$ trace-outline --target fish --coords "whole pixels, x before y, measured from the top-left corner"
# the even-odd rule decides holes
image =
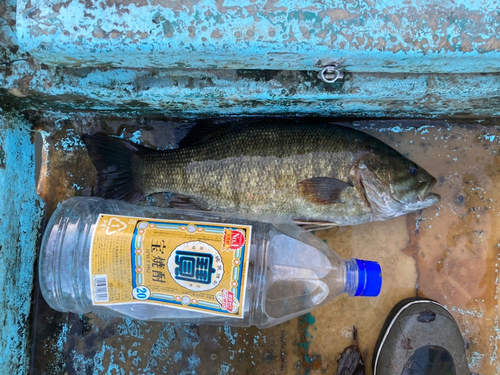
[[[168,192],[176,196],[176,207],[186,206],[208,211],[271,215],[288,218],[304,226],[321,227],[325,226],[352,225],[391,219],[432,206],[440,200],[440,196],[430,192],[437,180],[421,167],[381,141],[363,132],[327,121],[315,120],[261,118],[254,119],[200,122],[180,141],[178,149],[156,150],[99,132],[93,135],[85,134],[82,139],[97,171],[95,194],[108,199],[120,199],[134,203],[153,193]]]

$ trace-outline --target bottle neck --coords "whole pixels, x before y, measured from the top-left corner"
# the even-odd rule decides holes
[[[351,296],[355,296],[358,286],[358,266],[356,260],[353,258],[345,261],[346,272],[345,283],[345,287],[344,292]]]

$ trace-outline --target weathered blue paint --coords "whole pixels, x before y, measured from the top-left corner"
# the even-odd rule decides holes
[[[220,17],[215,17],[215,11],[206,14],[198,10],[212,7],[202,2],[185,3],[155,2],[148,5],[141,0],[128,4],[122,2],[32,1],[20,1],[17,9],[18,19],[16,24],[16,1],[7,0],[5,12],[0,8],[0,87],[23,100],[22,107],[38,110],[91,111],[115,115],[160,115],[186,117],[269,114],[376,117],[490,117],[499,115],[500,89],[498,74],[457,74],[469,71],[493,72],[499,70],[500,59],[496,38],[499,13],[494,13],[495,5],[486,0],[439,5],[421,0],[402,5],[397,2],[373,2],[371,11],[366,3],[339,4],[335,11],[324,13],[323,18],[338,17],[331,24],[323,20],[322,27],[343,27],[335,32],[351,43],[328,47],[330,52],[352,53],[355,59],[343,63],[348,73],[344,82],[327,85],[317,79],[318,66],[329,62],[322,57],[320,47],[314,46],[315,58],[323,61],[302,63],[298,55],[289,56],[295,49],[313,45],[322,34],[316,28],[310,39],[297,34],[297,41],[280,42],[276,33],[275,40],[257,41],[255,34],[246,41],[233,40],[220,48],[219,38],[196,39],[203,33],[208,33],[214,19],[225,20],[218,28],[237,28],[238,22],[276,22],[312,22],[317,10],[298,11],[298,6],[273,1],[264,6],[259,3],[247,7],[237,4],[219,3]],[[129,22],[147,24],[148,10],[162,6],[166,9],[159,15],[167,20],[166,14],[172,11],[179,23],[184,15],[196,17],[200,32],[195,35],[192,43],[200,43],[192,51],[184,50],[186,43],[177,43],[179,39],[190,37],[189,27],[175,29],[172,37],[153,34],[135,44],[104,33],[92,35],[93,16],[97,26],[115,19],[117,30],[126,31]],[[48,66],[18,49],[17,36],[34,55],[56,52],[58,64],[78,65],[76,50],[71,52],[71,62],[64,56],[72,44],[72,32],[88,33],[80,52],[89,58],[86,64],[94,67],[76,68]],[[384,49],[356,47],[356,33],[374,32],[375,28],[380,38],[389,38]],[[398,49],[391,38],[400,38],[394,29],[399,23],[404,43],[411,47],[411,38],[420,39],[433,30],[438,37],[428,39],[430,48],[426,51],[414,43],[412,48]],[[156,67],[147,69],[109,68],[116,63],[103,57],[109,53],[137,60],[137,64]],[[453,51],[443,38],[445,34],[454,39],[450,27],[461,31],[460,38],[471,41],[469,50],[464,42],[460,50]],[[201,69],[160,68],[173,65],[176,58],[187,59]],[[88,23],[87,27],[67,30],[64,22]],[[219,59],[218,52],[229,58],[236,53],[238,59],[228,65]],[[266,69],[274,67],[278,71],[220,69],[235,67]],[[265,50],[277,46],[285,52],[270,56]],[[142,44],[152,46],[154,53],[144,53]],[[251,19],[250,12],[268,15]],[[412,8],[419,9],[418,14],[402,12]],[[208,59],[199,65],[196,56]],[[82,17],[78,17],[78,9],[86,11]],[[456,74],[435,74],[441,71],[449,71]],[[40,38],[48,39],[36,47]],[[385,56],[392,61],[384,66]],[[403,71],[423,72],[427,73],[398,73]],[[252,58],[262,59],[259,66]],[[75,12],[70,19],[67,13],[71,10]],[[359,21],[364,17],[372,23]],[[377,24],[383,18],[385,26]],[[160,61],[149,64],[153,58]],[[136,52],[125,50],[134,47]]]
[[[352,72],[462,73],[467,72],[496,72],[500,69],[498,28],[500,24],[500,15],[496,2],[490,0],[439,2],[434,0],[392,1],[339,1],[321,2],[309,0],[239,1],[171,1],[119,0],[102,2],[70,0],[19,0],[17,12],[17,33],[21,47],[47,64],[73,66],[96,66],[172,68],[275,69],[307,70],[336,61]]]
[[[329,86],[320,82],[314,72],[274,72],[271,76],[258,73],[249,74],[233,70],[188,71],[182,70],[86,69],[79,70],[55,68],[33,69],[28,62],[20,61],[13,64],[9,72],[0,73],[0,85],[16,95],[34,99],[26,103],[33,108],[56,109],[69,111],[88,110],[112,113],[171,115],[182,117],[277,114],[298,115],[396,117],[425,116],[489,117],[500,115],[500,75],[461,74],[405,75],[367,73],[349,75],[344,82]]]
[[[28,322],[30,311],[34,264],[39,227],[41,219],[41,207],[42,203],[35,193],[34,160],[34,147],[30,138],[30,125],[21,119],[4,114],[0,108],[0,263],[3,271],[0,276],[0,374],[26,374],[29,361],[29,342],[30,328]]]

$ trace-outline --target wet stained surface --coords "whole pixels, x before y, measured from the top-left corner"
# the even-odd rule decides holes
[[[400,299],[417,295],[437,300],[451,311],[458,323],[466,343],[471,371],[483,374],[500,373],[500,360],[497,356],[500,333],[498,318],[500,223],[500,159],[499,155],[500,133],[495,126],[454,124],[420,121],[367,121],[347,123],[380,139],[422,166],[439,180],[433,190],[443,197],[438,204],[421,212],[388,221],[336,228],[315,233],[342,256],[374,260],[381,264],[384,282],[380,296],[376,298],[354,298],[343,296],[305,316],[266,330],[206,326],[151,323],[93,315],[63,314],[51,310],[40,295],[36,295],[34,342],[32,370],[35,374],[125,374],[148,373],[194,374],[293,374],[336,373],[339,355],[354,342],[353,325],[357,327],[357,341],[370,375],[373,349],[387,314]],[[47,215],[51,214],[59,202],[73,195],[90,195],[95,179],[95,171],[78,134],[103,130],[152,147],[172,148],[185,134],[191,124],[164,120],[100,120],[84,117],[41,119],[38,125],[43,139],[38,193],[44,198]],[[145,199],[145,204],[163,204],[165,196],[157,195]]]

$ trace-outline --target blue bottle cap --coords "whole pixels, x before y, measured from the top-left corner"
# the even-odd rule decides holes
[[[355,259],[357,263],[358,267],[358,286],[356,291],[355,296],[369,296],[374,297],[379,295],[381,289],[382,283],[382,274],[380,265],[376,262],[357,259]]]

